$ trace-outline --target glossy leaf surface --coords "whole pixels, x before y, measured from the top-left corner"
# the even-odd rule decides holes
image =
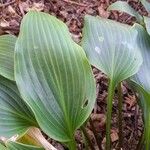
[[[95,101],[95,84],[90,66],[90,65],[82,48],[72,41],[68,29],[65,24],[54,17],[47,14],[41,12],[31,11],[24,18],[21,24],[21,31],[18,39],[16,44],[15,67],[15,77],[20,91],[23,98],[30,106],[34,112],[37,120],[39,124],[43,131],[51,137],[57,140],[65,142],[72,140],[73,135],[75,130],[87,119],[93,108]]]
[[[1,137],[10,138],[13,136],[17,136],[18,134],[18,137],[26,132],[30,126],[37,126],[36,123],[33,113],[31,111],[25,103],[20,97],[19,92],[14,81],[11,81],[1,76],[0,77],[0,135]]]
[[[108,10],[115,10],[127,13],[128,14],[135,17],[139,23],[143,22],[143,17],[135,10],[126,2],[122,1],[116,1],[115,3],[111,4],[108,8]]]
[[[0,37],[0,75],[1,75],[11,80],[14,80],[14,55],[15,43],[17,38],[15,36],[11,35],[3,35],[1,36]]]
[[[109,78],[114,81],[115,85],[116,84],[122,81],[135,74],[139,69],[142,63],[142,58],[140,53],[136,44],[137,32],[133,27],[123,24],[110,20],[97,17],[87,16],[86,15],[85,22],[85,26],[83,32],[83,36],[82,45],[92,65],[96,67],[108,75]]]

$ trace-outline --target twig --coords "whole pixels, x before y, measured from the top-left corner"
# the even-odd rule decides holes
[[[91,141],[89,135],[86,130],[84,126],[81,126],[81,129],[87,141],[89,146],[91,149],[91,150],[95,150],[95,149],[92,142]]]
[[[98,99],[99,93],[100,89],[99,91],[99,83],[96,87],[96,99]],[[97,108],[98,106],[96,101],[95,105],[94,110],[93,110],[95,114],[97,112]]]
[[[17,1],[15,0],[12,1],[7,3],[1,4],[0,3],[0,8],[3,7],[1,8],[6,7],[10,5],[15,3]]]
[[[137,104],[135,107],[134,117],[135,119],[134,127],[135,129],[135,135],[139,134],[138,133],[138,117],[139,109]]]
[[[0,25],[0,29],[3,31],[9,30],[13,31],[11,30],[15,31],[19,31],[19,27],[1,27]]]
[[[92,128],[92,130],[94,134],[96,141],[96,142],[98,146],[99,150],[103,150],[102,149],[99,136],[98,136],[94,126],[93,123],[92,119],[90,117],[89,121]]]
[[[118,86],[118,107],[119,111],[118,115],[118,119],[119,133],[119,149],[121,150],[122,149],[123,139],[122,124],[123,119],[122,116],[122,107],[123,99],[122,94],[121,81]]]
[[[88,7],[88,5],[83,4],[75,2],[76,1],[65,0],[61,0],[64,2],[72,4],[77,5],[81,7]]]

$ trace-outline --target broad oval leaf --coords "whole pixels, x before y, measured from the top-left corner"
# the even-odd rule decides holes
[[[15,36],[11,35],[3,35],[1,36],[0,37],[0,75],[1,75],[11,80],[14,80],[14,52],[16,40],[17,38]]]
[[[37,120],[40,126],[44,132],[54,139],[59,141],[66,142],[71,141],[75,130],[87,119],[93,108],[95,101],[95,84],[92,73],[90,65],[83,50],[80,46],[73,42],[70,36],[68,29],[65,24],[54,17],[47,14],[41,12],[31,11],[24,18],[21,24],[21,29],[16,45],[15,52],[16,50],[15,59],[15,78],[20,91],[23,98],[33,110]]]
[[[109,78],[114,81],[115,85],[116,84],[129,77],[135,74],[139,69],[142,63],[142,58],[138,48],[136,44],[137,32],[133,27],[113,21],[108,19],[104,19],[99,17],[86,16],[85,19],[85,26],[83,30],[83,34],[82,45],[92,65],[96,67],[108,75]]]
[[[37,126],[37,124],[36,122],[33,114],[29,108],[21,98],[19,94],[19,92],[16,85],[14,81],[11,81],[1,76],[0,77],[0,137],[9,138],[10,138],[13,136],[20,136],[26,132],[30,126]]]
[[[5,145],[7,146],[7,150],[44,150],[44,148],[40,148],[35,146],[28,145],[16,142],[9,142]]]
[[[149,142],[150,136],[150,127],[149,129],[150,123],[150,77],[149,79],[150,75],[150,37],[146,31],[142,26],[138,25],[135,26],[135,27],[138,32],[139,35],[137,39],[137,42],[141,51],[143,59],[143,63],[140,69],[136,75],[135,75],[131,78],[132,82],[134,82],[137,90],[139,91],[140,95],[140,101],[142,105],[142,107],[144,114],[144,118],[145,136],[145,141],[146,147],[145,145],[146,150],[149,150],[150,148],[150,140]]]
[[[143,17],[135,10],[126,2],[122,1],[116,1],[116,2],[111,4],[108,8],[108,10],[115,10],[127,13],[128,14],[135,17],[139,23],[143,23]]]

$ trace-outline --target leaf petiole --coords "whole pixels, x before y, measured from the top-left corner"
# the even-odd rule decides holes
[[[67,143],[67,145],[69,149],[70,150],[76,150],[77,149],[76,146],[76,142],[74,136],[71,141]]]
[[[112,108],[112,103],[115,90],[115,85],[112,79],[111,81],[110,79],[108,92],[107,105],[107,109],[106,118],[107,116],[106,121],[106,150],[110,150],[111,148],[111,136],[110,138],[111,130],[111,122]]]
[[[122,147],[123,140],[122,125],[122,107],[123,99],[122,95],[121,82],[118,84],[118,120],[119,134],[119,149],[123,148]]]

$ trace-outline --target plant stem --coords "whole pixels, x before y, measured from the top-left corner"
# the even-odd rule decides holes
[[[88,144],[92,150],[96,150],[95,149],[92,142],[91,141],[89,136],[85,128],[82,126],[81,129],[88,143]]]
[[[74,136],[72,139],[67,145],[69,149],[70,150],[76,150],[76,142],[74,138]]]
[[[106,150],[110,150],[111,148],[111,136],[110,138],[111,130],[111,120],[112,108],[112,104],[114,93],[115,88],[114,84],[112,80],[110,80],[108,92],[107,105],[107,109],[106,118],[107,116],[106,121]]]
[[[144,131],[143,131],[139,140],[139,142],[137,146],[136,150],[143,150],[144,142]]]
[[[96,140],[96,142],[98,146],[99,150],[103,150],[102,149],[100,141],[100,138],[98,136],[94,126],[91,118],[90,117],[89,121],[93,132]]]
[[[122,107],[123,99],[122,94],[121,81],[118,85],[118,119],[119,133],[119,149],[121,150],[123,142],[123,138],[122,125],[122,120],[123,122],[122,115]]]
[[[73,4],[81,7],[89,7],[87,5],[75,2],[76,1],[65,0],[61,0],[67,3]]]

